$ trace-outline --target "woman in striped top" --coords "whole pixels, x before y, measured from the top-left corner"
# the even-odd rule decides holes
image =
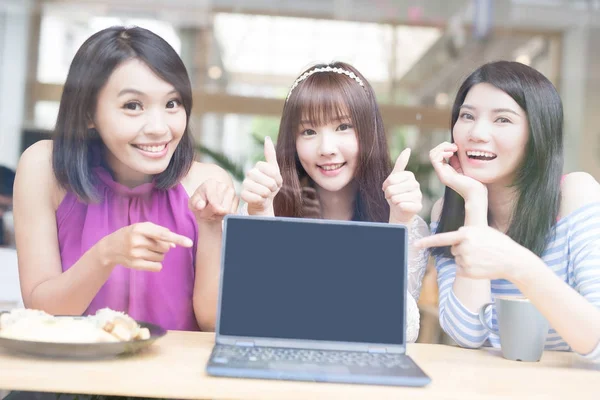
[[[444,143],[431,150],[430,157],[439,179],[446,185],[445,197],[437,203],[432,213],[432,229],[439,233],[416,243],[422,247],[434,247],[440,294],[440,322],[443,329],[462,347],[477,348],[487,343],[499,348],[499,336],[488,333],[478,319],[478,309],[498,295],[526,296],[548,320],[551,326],[546,343],[546,350],[572,350],[592,359],[600,360],[600,184],[589,174],[578,172],[563,176],[563,117],[561,100],[552,83],[537,71],[519,63],[502,61],[484,65],[471,74],[460,87],[452,111],[452,143]],[[497,328],[496,308],[491,306],[486,317]]]

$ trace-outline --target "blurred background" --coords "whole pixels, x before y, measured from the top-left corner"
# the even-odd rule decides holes
[[[63,84],[73,55],[84,40],[97,31],[111,25],[137,25],[150,29],[167,40],[182,57],[190,73],[194,89],[193,131],[201,158],[221,164],[240,182],[244,172],[262,157],[262,141],[266,135],[276,138],[281,110],[290,85],[305,68],[317,62],[344,61],[355,65],[375,87],[394,158],[407,145],[414,150],[409,168],[416,173],[426,198],[422,216],[427,220],[432,202],[443,193],[426,157],[433,146],[449,138],[450,105],[462,79],[484,62],[503,59],[520,61],[541,71],[554,83],[561,95],[565,106],[566,171],[585,170],[600,180],[600,0],[217,0],[0,0],[0,165],[15,169],[21,151],[37,140],[49,137],[54,125]],[[435,275],[433,271],[427,275],[421,300],[423,323],[420,341],[444,341],[437,328]]]

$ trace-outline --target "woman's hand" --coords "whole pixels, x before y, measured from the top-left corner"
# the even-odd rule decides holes
[[[458,150],[457,144],[444,142],[430,151],[429,157],[436,173],[441,182],[455,191],[467,202],[475,198],[487,198],[487,189],[485,185],[474,179],[464,175],[457,155],[455,154]]]
[[[277,161],[275,149],[270,137],[266,137],[264,147],[265,161],[260,161],[246,174],[241,195],[242,200],[248,204],[248,215],[261,215],[274,216],[273,201],[282,186],[283,181]]]
[[[190,198],[189,203],[189,207],[195,215],[196,219],[199,224],[207,222],[213,223],[216,222],[221,222],[225,215],[237,212],[239,201],[234,189],[229,185],[214,179],[208,179],[201,184]]]
[[[193,243],[191,239],[173,232],[166,228],[150,222],[134,224],[124,227],[105,237],[100,242],[101,256],[104,262],[110,266],[121,265],[125,267],[140,270],[159,272],[162,268],[162,262],[167,252],[171,249],[177,246],[188,247],[192,247]]]
[[[407,148],[400,154],[390,175],[384,182],[382,188],[390,207],[390,223],[396,223],[409,224],[413,217],[421,211],[422,207],[422,196],[419,183],[417,182],[413,173],[405,170],[411,154],[411,150]]]
[[[451,252],[455,259],[457,267],[457,275],[475,279],[506,279],[510,281],[517,279],[519,274],[524,273],[531,262],[537,257],[527,249],[518,244],[505,234],[487,226],[470,226],[461,228],[457,231],[441,233],[423,238],[416,242],[415,246],[423,248],[450,246]]]

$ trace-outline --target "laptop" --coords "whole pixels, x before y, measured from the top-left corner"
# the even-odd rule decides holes
[[[208,374],[213,376],[403,386],[426,386],[431,380],[406,353],[407,231],[405,226],[382,223],[348,222],[294,218],[270,218],[228,215],[224,222],[219,299],[216,329],[216,341],[206,368]]]

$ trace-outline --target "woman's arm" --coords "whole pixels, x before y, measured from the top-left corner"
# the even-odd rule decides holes
[[[414,343],[418,338],[420,326],[420,312],[416,300],[409,291],[406,298],[407,299],[406,334],[406,343]]]
[[[454,341],[462,347],[473,348],[481,347],[490,335],[479,320],[478,311],[480,307],[491,299],[491,287],[490,280],[477,280],[457,275],[457,265],[453,258],[437,256],[435,262],[437,273],[439,296],[439,316],[440,326]],[[443,199],[439,199],[432,209],[431,221],[433,227],[431,231],[435,231],[441,212]],[[478,212],[466,212],[466,222],[476,225],[484,221],[480,219],[482,207],[469,210]],[[487,318],[491,321],[491,312],[487,312]]]
[[[529,252],[528,257],[523,259],[522,265],[513,269],[510,278],[526,297],[530,299],[547,319],[551,325],[573,350],[581,354],[589,354],[600,361],[600,186],[591,175],[583,173],[572,173],[565,178],[562,185],[561,215],[567,217],[573,212],[584,207],[573,220],[569,232],[569,262],[572,266],[575,284],[574,289],[563,281],[536,256]]]
[[[485,304],[491,302],[491,281],[486,279],[473,279],[463,276],[456,276],[452,288],[455,296],[470,313],[477,313],[480,308]],[[488,221],[487,217],[488,211],[487,191],[486,193],[475,194],[465,198],[465,222],[464,226],[488,226]]]
[[[223,215],[210,219],[201,218],[198,212],[195,212],[198,225],[198,240],[195,265],[195,277],[193,299],[194,310],[199,327],[204,331],[214,331],[216,323],[220,270],[222,231],[222,219]],[[184,184],[188,193],[192,193],[210,181],[219,183],[213,189],[209,188],[206,194],[218,197],[221,201],[227,196],[236,195],[231,177],[226,171],[216,165],[195,163],[186,178]],[[237,200],[235,200],[235,210],[231,209],[226,212],[235,212],[237,208]]]
[[[51,158],[52,148],[52,141],[41,141],[29,147],[23,154],[18,165],[14,188],[14,216],[20,280],[23,299],[26,307],[43,310],[52,314],[80,315],[85,311],[112,271],[112,267],[105,263],[97,246],[93,247],[80,258],[73,266],[63,273],[62,269],[57,232],[56,210],[65,193],[60,190],[53,174]]]
[[[487,187],[480,182],[463,174],[462,167],[456,153],[458,149],[457,144],[444,142],[430,151],[430,160],[438,177],[443,184],[452,189],[463,198],[465,205],[465,226],[488,226],[487,216],[488,212],[488,196]],[[470,313],[477,312],[480,307],[491,300],[491,285],[489,281],[483,280],[477,281],[461,276],[456,276],[453,272],[452,285],[452,295],[455,301],[451,304],[463,306],[466,312]],[[431,222],[438,222],[442,211],[442,198],[433,206]]]
[[[469,348],[478,348],[482,346],[488,338],[489,334],[485,327],[480,322],[478,313],[471,310],[464,304],[454,291],[453,286],[458,278],[464,278],[456,276],[457,266],[454,260],[455,259],[437,256],[435,262],[436,266],[439,291],[439,321],[442,328],[459,346]],[[486,315],[489,324],[491,320],[491,310]]]
[[[422,281],[425,274],[428,261],[429,253],[428,249],[419,248],[413,244],[420,239],[429,235],[430,233],[428,226],[421,217],[417,215],[413,219],[408,230],[408,259],[407,284],[408,292],[415,301],[418,301],[421,289]]]
[[[420,324],[420,312],[417,304],[420,294],[422,282],[427,266],[429,250],[415,247],[414,243],[418,240],[430,234],[428,226],[422,218],[417,215],[413,219],[408,230],[408,259],[407,282],[407,314],[406,319],[407,323],[406,332],[406,341],[411,344],[418,339]]]
[[[198,222],[198,243],[196,255],[194,292],[193,299],[193,305],[198,324],[202,331],[215,331],[216,321],[220,272],[221,247],[222,232],[222,222]]]
[[[559,278],[543,261],[533,254],[523,261],[529,265],[522,265],[523,271],[515,275],[512,280],[519,289],[536,307],[547,319],[549,323],[573,350],[584,355],[593,353],[594,358],[600,360],[600,240],[597,240],[592,249],[585,250],[587,254],[587,259],[581,259],[576,267],[577,288],[573,288]],[[600,236],[600,229],[594,233]]]

